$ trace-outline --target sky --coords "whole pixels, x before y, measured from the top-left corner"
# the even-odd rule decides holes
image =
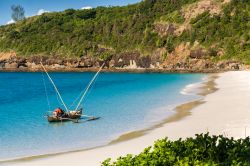
[[[20,5],[25,9],[25,13],[26,17],[37,15],[47,11],[51,12],[56,11],[62,11],[69,8],[77,9],[86,8],[93,8],[99,6],[123,6],[128,4],[132,4],[140,1],[142,0],[0,0],[0,25],[4,25],[12,22],[11,15],[11,6],[14,5]]]

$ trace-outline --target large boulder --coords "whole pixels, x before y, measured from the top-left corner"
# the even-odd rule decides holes
[[[176,28],[173,24],[163,23],[156,23],[154,26],[154,30],[161,36],[165,36],[169,34],[173,34]]]
[[[115,67],[115,60],[113,59],[112,58],[109,62],[109,67],[111,68]]]
[[[141,57],[138,62],[138,66],[144,68],[150,68],[151,64],[151,58],[148,56],[144,57]]]
[[[53,69],[64,69],[66,67],[63,65],[58,64],[54,64],[50,67]]]
[[[201,49],[197,49],[195,50],[191,50],[190,52],[190,56],[188,57],[195,59],[202,59],[206,58],[206,56],[207,54],[205,50]]]
[[[18,67],[18,63],[16,62],[11,62],[13,63],[8,62],[4,64],[6,65],[4,67],[7,69],[17,69]]]
[[[111,67],[122,68],[129,68],[133,69],[140,68],[150,68],[152,62],[152,58],[149,56],[141,56],[139,53],[135,52],[127,52],[123,53],[112,56],[112,58],[109,62],[109,66]],[[159,60],[157,60],[153,63],[156,67],[157,65],[157,61]]]
[[[5,63],[6,62],[2,61],[0,63],[0,69],[3,69],[5,67]]]
[[[20,58],[15,61],[18,63],[18,68],[23,68],[21,69],[27,68],[26,62],[27,64],[27,59],[23,58]]]
[[[95,66],[94,65],[95,60],[91,58],[87,57],[83,57],[78,63],[78,67],[81,68],[87,68]]]
[[[33,62],[26,62],[25,65],[26,66],[31,69],[36,69],[40,68],[40,64],[37,64]]]

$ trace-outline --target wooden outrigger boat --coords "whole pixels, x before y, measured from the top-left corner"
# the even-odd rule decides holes
[[[58,117],[51,115],[47,115],[48,122],[52,123],[53,122],[64,122],[71,121],[75,123],[79,123],[81,119],[85,118],[84,121],[91,121],[95,120],[100,119],[100,117],[96,117],[92,116],[82,115],[82,109],[78,110],[80,111],[71,111],[68,113],[66,113],[62,116]]]
[[[59,117],[51,115],[47,115],[48,122],[58,122],[73,121],[78,121],[82,116],[82,109],[78,110],[80,111],[72,111],[64,113],[63,115]]]
[[[103,63],[99,70],[97,72],[89,83],[86,89],[82,95],[76,107],[73,111],[69,111],[69,110],[61,96],[54,82],[50,76],[49,75],[42,63],[41,61],[41,65],[48,77],[51,82],[52,83],[57,94],[64,107],[66,110],[66,112],[63,111],[62,115],[58,116],[53,114],[49,115],[47,115],[47,118],[48,122],[60,122],[71,121],[77,123],[79,122],[79,120],[85,117],[85,121],[97,120],[101,117],[87,116],[89,115],[83,115],[82,109],[83,108],[79,109],[80,105],[82,102],[90,87],[103,67],[105,63]],[[46,88],[45,86],[45,92],[46,90]],[[47,96],[47,100],[48,100],[48,96]],[[46,92],[46,96],[47,94],[47,92]],[[49,105],[49,100],[48,103]]]

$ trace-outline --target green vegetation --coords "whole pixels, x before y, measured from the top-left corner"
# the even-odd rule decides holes
[[[79,10],[69,9],[62,12],[45,13],[40,16],[35,16],[13,24],[0,27],[0,51],[8,51],[12,50],[21,56],[46,55],[52,55],[68,57],[79,57],[87,55],[92,56],[97,56],[103,59],[109,58],[113,54],[124,52],[138,52],[142,55],[149,55],[158,48],[166,48],[169,53],[173,51],[176,46],[183,42],[190,42],[192,45],[196,40],[203,47],[211,52],[211,58],[216,60],[225,59],[232,59],[241,60],[250,64],[250,1],[242,0],[233,0],[224,6],[222,13],[217,15],[211,15],[207,11],[191,20],[191,27],[183,31],[181,35],[177,36],[173,34],[162,36],[155,30],[155,23],[160,20],[165,22],[181,24],[185,21],[180,11],[184,5],[191,4],[198,0],[145,0],[139,3],[122,7],[98,7],[94,9],[86,10]],[[215,56],[220,50],[225,55],[221,57]],[[100,49],[105,49],[107,53],[100,52]]]
[[[161,17],[161,21],[172,23],[175,23],[180,24],[184,22],[185,20],[182,15],[180,11],[176,10],[175,11],[165,16],[163,16]]]
[[[151,147],[146,148],[143,152],[138,155],[134,156],[129,154],[125,157],[121,157],[116,160],[118,161],[112,162],[110,158],[106,160],[101,164],[104,166],[119,166],[146,165],[158,166],[187,165],[218,165],[223,166],[229,165],[246,166],[250,164],[250,141],[249,137],[244,139],[240,139],[236,140],[232,138],[228,138],[221,136],[211,136],[207,133],[208,134],[197,134],[195,138],[188,138],[184,140],[171,141],[166,138],[161,140],[156,141],[153,148]]]
[[[199,15],[194,19],[191,20],[192,30],[188,32],[182,34],[182,40],[194,42],[196,40],[203,45],[209,48],[214,45],[216,50],[224,50],[225,56],[221,59],[232,59],[241,60],[244,62],[249,63],[250,61],[250,17],[250,1],[233,0],[232,2],[225,6],[222,15],[218,15],[212,16],[207,12],[205,12]]]
[[[63,12],[53,13],[44,13],[43,15],[30,18],[12,25],[2,26],[0,29],[0,51],[7,50],[14,50],[20,55],[29,55],[40,54],[49,55],[53,54],[65,56],[82,56],[86,54],[95,55],[97,54],[99,45],[105,46],[111,48],[116,52],[140,50],[146,52],[156,48],[157,34],[153,30],[153,23],[156,18],[179,9],[185,4],[194,2],[196,0],[181,0],[175,1],[161,0],[157,1],[153,0],[146,0],[140,3],[123,7],[99,7],[89,10],[78,10],[68,9]]]

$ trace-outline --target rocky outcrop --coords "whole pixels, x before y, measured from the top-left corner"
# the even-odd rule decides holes
[[[221,61],[217,63],[211,60],[211,56],[207,50],[201,47],[200,47],[199,43],[195,42],[196,43],[192,46],[191,47],[189,43],[183,43],[176,47],[173,52],[169,53],[165,60],[164,60],[162,64],[163,68],[168,70],[183,71],[213,71],[235,70],[239,70],[243,68],[243,64],[241,62],[237,61]],[[220,56],[217,52],[216,56]]]
[[[175,32],[176,28],[177,27],[173,24],[165,23],[157,23],[154,25],[154,29],[162,38],[162,36],[166,36],[170,34],[173,34]]]
[[[183,43],[176,47],[171,53],[167,53],[167,50],[164,48],[159,48],[152,52],[151,56],[140,55],[139,52],[126,52],[112,55],[110,58],[105,61],[99,59],[98,56],[84,56],[80,58],[64,58],[57,56],[47,57],[49,56],[34,56],[27,58],[23,58],[14,56],[10,56],[9,59],[5,59],[0,61],[0,70],[12,70],[16,71],[20,70],[37,71],[41,71],[42,69],[40,63],[41,61],[48,70],[71,71],[77,70],[78,71],[89,69],[97,69],[105,62],[104,68],[108,70],[132,70],[145,69],[155,71],[198,71],[196,72],[205,71],[210,71],[233,70],[239,70],[243,68],[243,64],[237,61],[224,61],[217,63],[210,60],[208,51],[199,46],[199,43],[196,42],[192,47],[189,43]],[[162,56],[167,54],[167,57],[163,58],[165,56]]]
[[[229,61],[223,61],[218,63],[216,67],[219,69],[234,70],[239,70],[243,68],[243,64],[237,61],[233,61],[227,60]]]
[[[199,49],[191,50],[190,53],[189,57],[193,59],[206,59],[206,58],[208,55],[207,51],[204,50],[200,48]]]
[[[0,52],[0,61],[3,61],[11,59],[16,57],[16,53],[11,51],[12,52]]]

